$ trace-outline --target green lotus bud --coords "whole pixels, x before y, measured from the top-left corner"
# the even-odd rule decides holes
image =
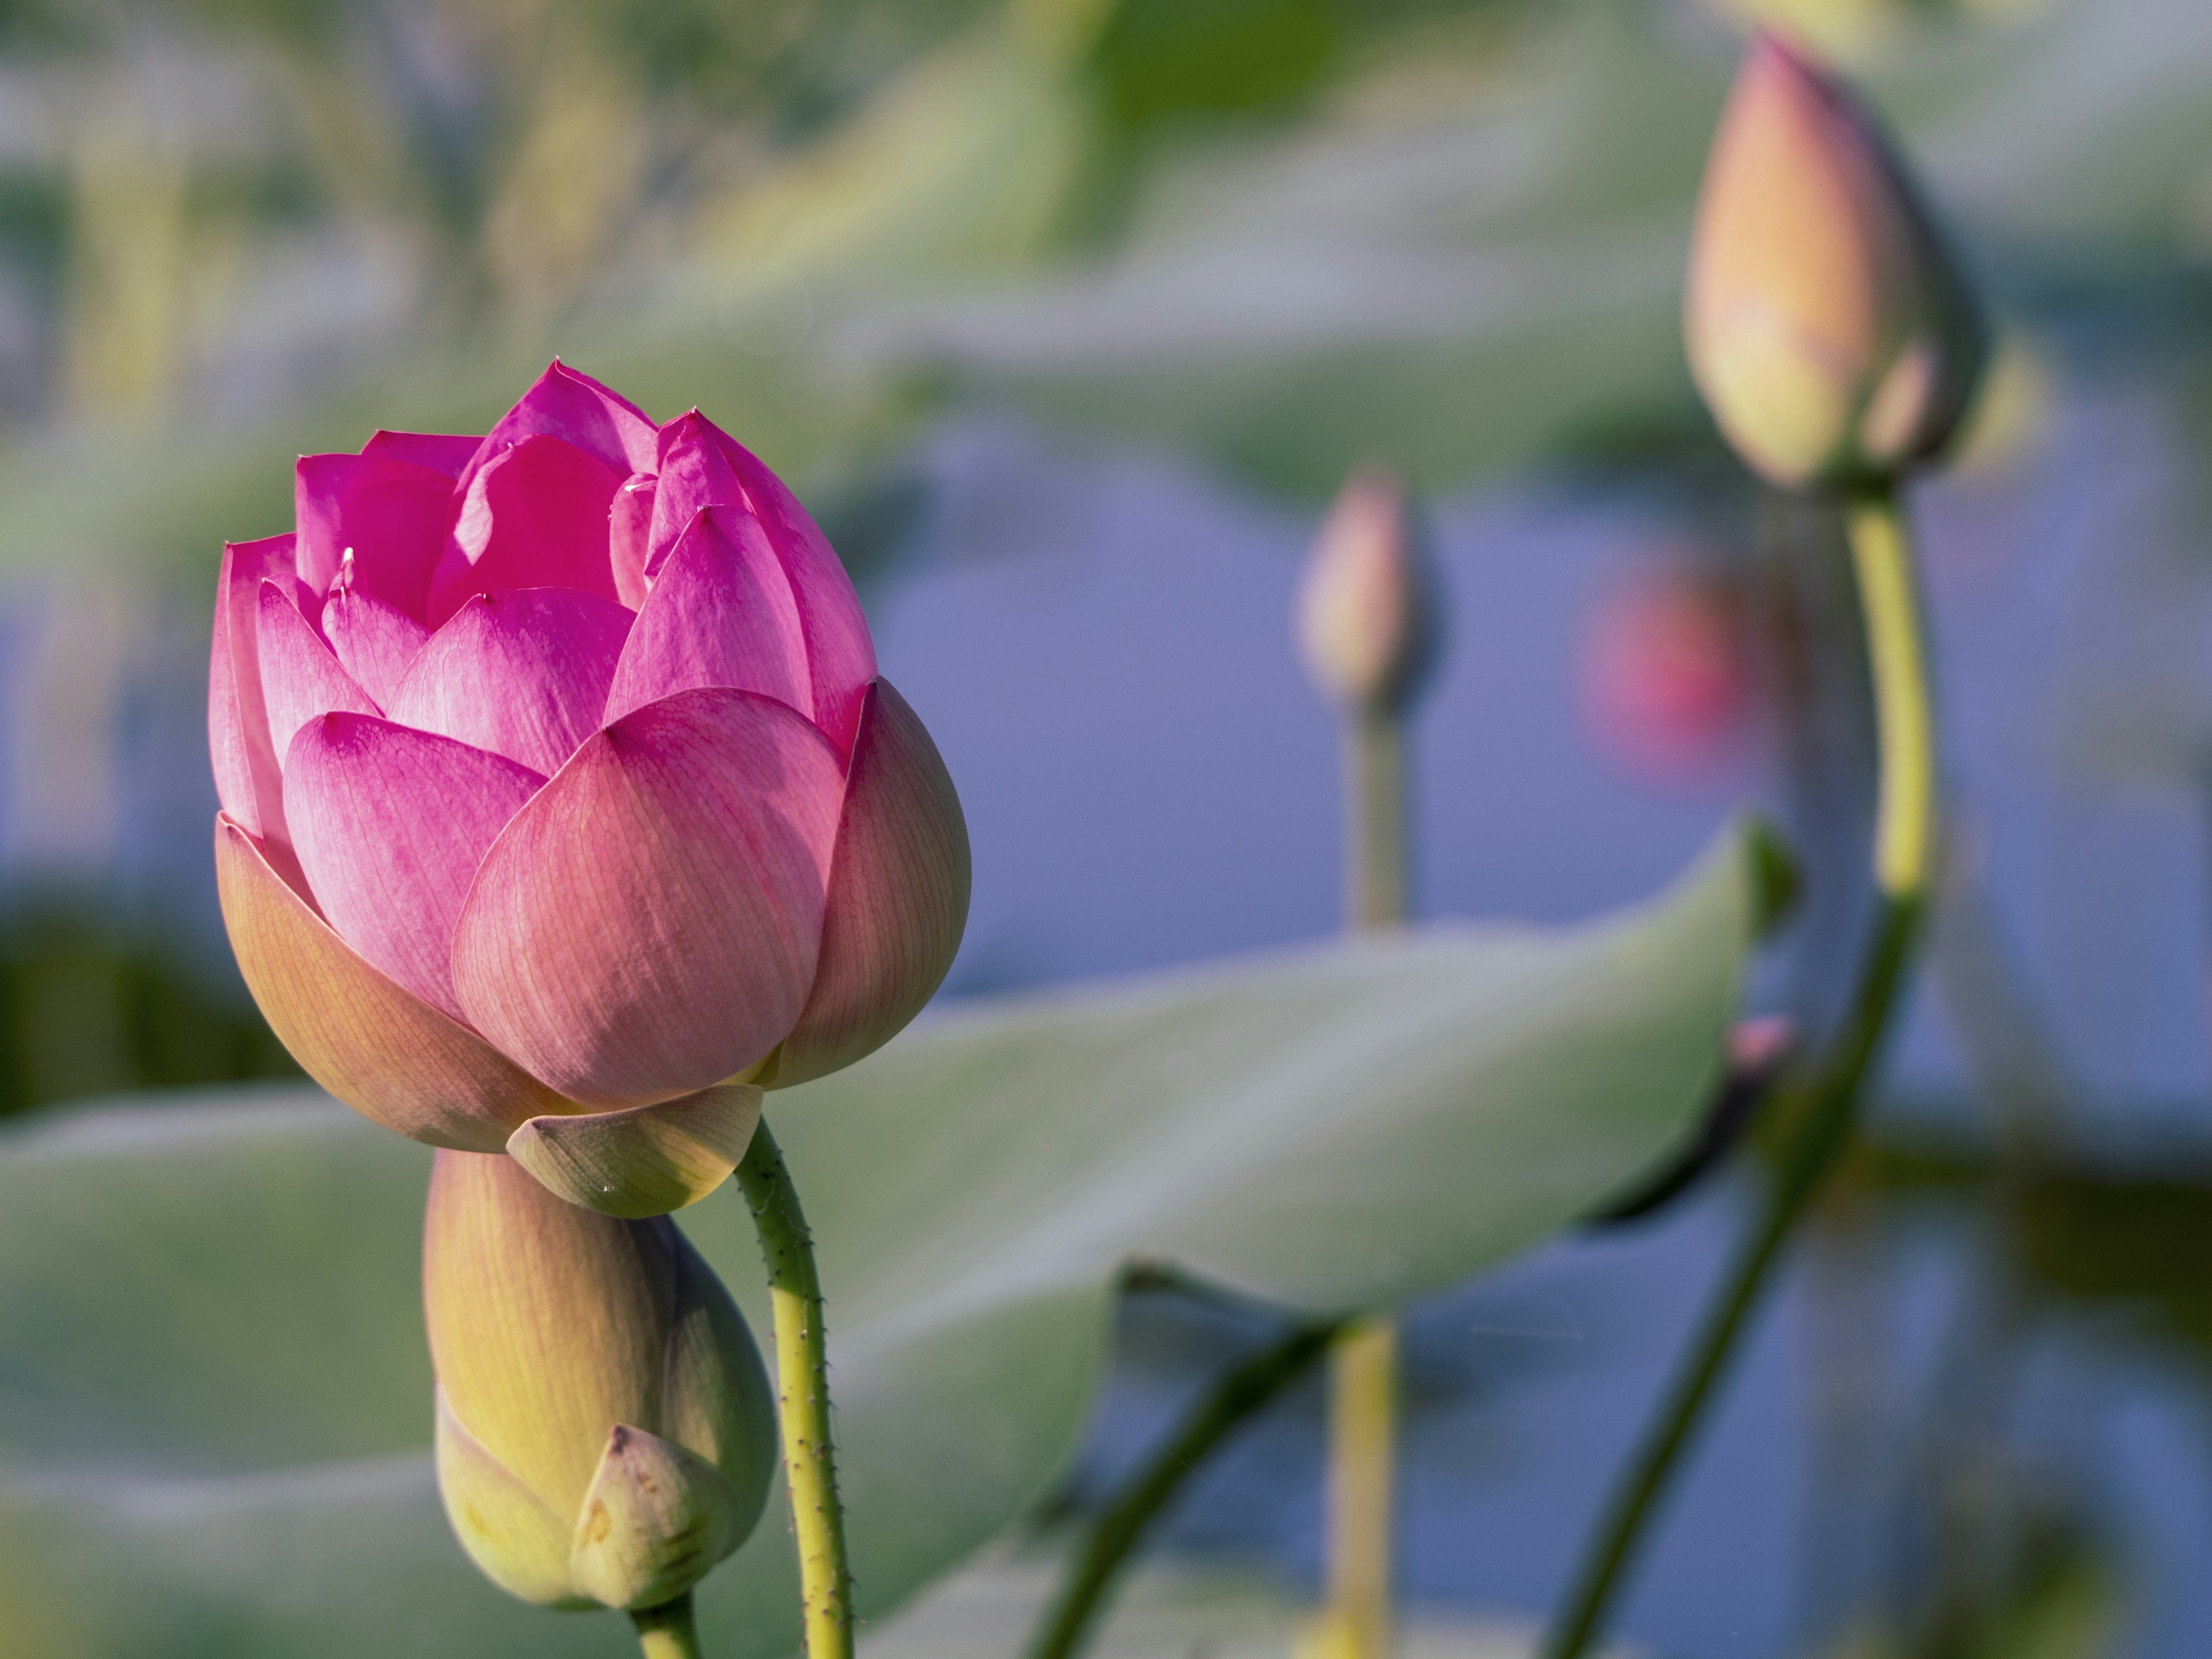
[[[623,1221],[557,1199],[510,1158],[440,1150],[434,1167],[425,1224],[424,1301],[437,1389],[436,1464],[448,1518],[470,1558],[494,1583],[526,1601],[562,1607],[653,1608],[680,1596],[745,1539],[759,1519],[778,1455],[773,1400],[757,1346],[726,1289],[667,1218]]]
[[[1686,296],[1686,343],[1692,372],[1722,431],[1749,465],[1784,488],[1887,477],[1937,454],[1950,441],[1972,403],[1986,353],[1984,326],[1973,296],[1891,144],[1848,89],[1781,40],[1762,33],[1746,58],[1714,141],[1699,200]]]
[[[1297,636],[1308,673],[1329,696],[1356,712],[1401,713],[1419,691],[1436,653],[1435,594],[1415,514],[1397,479],[1379,470],[1366,469],[1348,479],[1322,526],[1304,572],[1297,599]]]

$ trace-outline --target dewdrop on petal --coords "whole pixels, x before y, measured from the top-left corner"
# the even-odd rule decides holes
[[[1693,376],[1723,434],[1751,467],[1785,489],[1885,479],[1937,455],[1951,440],[1971,404],[1987,353],[1985,329],[1976,300],[1891,143],[1849,90],[1790,45],[1762,33],[1744,60],[1714,141],[1697,210],[1685,306],[1686,344]]]
[[[758,1351],[729,1294],[671,1221],[616,1219],[562,1201],[509,1158],[441,1150],[435,1156],[424,1230],[424,1303],[437,1383],[435,1449],[439,1486],[453,1528],[475,1565],[501,1588],[528,1601],[563,1608],[654,1608],[678,1599],[744,1540],[758,1521],[777,1461],[775,1405]]]
[[[1297,600],[1297,635],[1306,671],[1324,692],[1351,712],[1378,715],[1400,714],[1422,688],[1437,652],[1435,586],[1423,548],[1416,511],[1396,477],[1377,469],[1364,469],[1349,478],[1322,525],[1302,576]]]

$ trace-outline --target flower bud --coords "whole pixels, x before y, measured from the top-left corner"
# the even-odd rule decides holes
[[[1358,471],[1347,481],[1322,527],[1303,574],[1297,599],[1297,635],[1307,672],[1325,693],[1355,713],[1401,714],[1422,689],[1436,654],[1435,594],[1415,514],[1397,479],[1377,469]]]
[[[725,1288],[670,1220],[618,1220],[562,1201],[509,1158],[440,1150],[434,1166],[425,1224],[423,1299],[437,1382],[436,1464],[446,1512],[467,1554],[495,1584],[530,1602],[568,1607],[654,1607],[684,1593],[748,1536],[760,1516],[777,1457],[773,1398],[752,1337]]]
[[[1774,35],[1761,33],[1741,68],[1713,144],[1698,208],[1686,299],[1686,340],[1692,372],[1723,433],[1750,466],[1784,488],[1887,477],[1937,454],[1954,435],[1973,397],[1985,356],[1985,331],[1975,299],[1898,158],[1873,118],[1843,86]]]

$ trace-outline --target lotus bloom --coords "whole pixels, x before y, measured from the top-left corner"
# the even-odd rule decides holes
[[[775,1406],[759,1354],[744,1320],[714,1274],[666,1218],[632,1222],[592,1213],[550,1194],[508,1158],[441,1151],[434,1161],[424,1229],[424,1304],[437,1383],[435,1447],[439,1484],[450,1522],[472,1561],[500,1587],[529,1601],[567,1607],[653,1608],[680,1596],[748,1537],[761,1515],[777,1457]]]
[[[1436,655],[1435,599],[1416,517],[1401,486],[1389,475],[1372,469],[1356,472],[1344,487],[1322,526],[1300,581],[1297,617],[1298,642],[1310,675],[1326,693],[1352,711],[1385,714],[1402,712],[1421,689]]]
[[[556,362],[483,439],[379,431],[360,452],[300,460],[294,532],[225,550],[212,657],[210,728],[220,799],[216,844],[224,915],[246,979],[275,1030],[313,1078],[364,1115],[435,1146],[512,1153],[568,1197],[621,1215],[652,1215],[698,1198],[728,1176],[757,1122],[762,1089],[814,1079],[871,1052],[912,1018],[948,969],[966,917],[969,858],[959,804],[931,738],[876,666],[866,621],[842,565],[810,517],[769,470],[696,411],[660,428],[611,391]]]
[[[1750,465],[1784,488],[1887,477],[1942,450],[1968,409],[1985,358],[1985,333],[1975,300],[1900,162],[1873,119],[1845,88],[1775,36],[1762,34],[1753,45],[1724,112],[1706,169],[1697,214],[1686,301],[1686,338],[1692,374],[1723,433]]]

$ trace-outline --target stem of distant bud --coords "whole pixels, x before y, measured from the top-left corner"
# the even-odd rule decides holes
[[[783,1452],[799,1561],[806,1659],[850,1659],[853,1648],[850,1583],[841,1502],[836,1487],[830,1431],[825,1329],[811,1238],[795,1189],[775,1140],[764,1121],[757,1129],[736,1174],[755,1220],[768,1272],[772,1306]]]
[[[1874,923],[1851,1005],[1814,1068],[1770,1104],[1790,1134],[1759,1225],[1747,1236],[1661,1407],[1617,1487],[1542,1652],[1544,1659],[1580,1659],[1601,1632],[1651,1516],[1698,1425],[1791,1229],[1850,1135],[1865,1077],[1879,1049],[1915,953],[1931,881],[1937,831],[1934,721],[1911,553],[1893,486],[1868,487],[1845,504],[1874,692],[1880,757],[1877,819],[1872,862],[1877,893]]]
[[[656,1607],[632,1611],[631,1617],[638,1632],[643,1659],[701,1659],[691,1594],[688,1592],[677,1599]]]

